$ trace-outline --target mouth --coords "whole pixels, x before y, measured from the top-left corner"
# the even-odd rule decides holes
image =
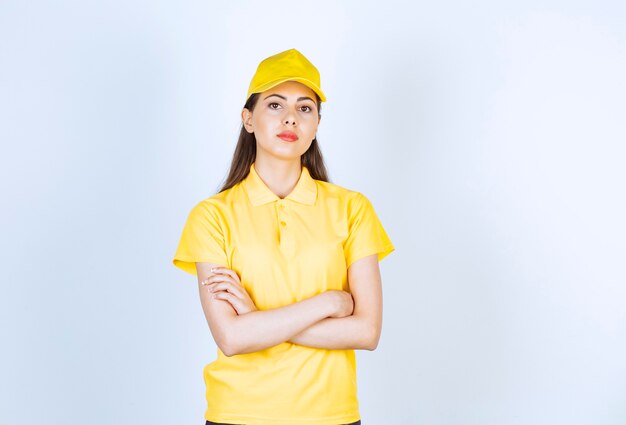
[[[283,140],[292,142],[298,140],[298,136],[294,133],[289,131],[283,131],[276,136],[280,138]]]

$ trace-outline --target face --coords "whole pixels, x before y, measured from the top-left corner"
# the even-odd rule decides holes
[[[293,81],[286,81],[260,94],[252,112],[245,108],[242,112],[242,119],[246,131],[255,135],[257,147],[257,155],[267,155],[284,160],[299,159],[309,148],[316,134],[320,119],[317,108],[315,92],[303,84]]]

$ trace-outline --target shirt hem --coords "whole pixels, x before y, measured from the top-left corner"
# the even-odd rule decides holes
[[[345,415],[320,418],[304,418],[300,417],[294,418],[287,418],[265,417],[224,414],[213,415],[205,414],[205,420],[213,422],[232,422],[237,424],[252,425],[272,425],[276,424],[289,425],[297,424],[316,425],[336,425],[349,424],[357,421],[361,419],[359,414]]]

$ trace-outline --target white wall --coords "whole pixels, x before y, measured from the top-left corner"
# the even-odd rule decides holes
[[[0,252],[4,261],[0,307],[1,367],[0,422],[10,424],[201,424],[205,406],[202,367],[215,358],[215,348],[199,303],[196,281],[170,264],[187,214],[194,203],[213,194],[226,173],[239,130],[239,115],[251,77],[260,59],[289,48],[298,48],[319,68],[328,102],[323,105],[319,139],[334,183],[368,194],[397,249],[382,262],[385,314],[382,340],[376,352],[358,352],[359,394],[364,425],[625,424],[626,364],[626,198],[624,189],[626,150],[626,6],[624,2],[519,1],[516,6],[487,1],[407,2],[333,2],[200,1],[6,2],[0,3],[0,183],[2,198]]]

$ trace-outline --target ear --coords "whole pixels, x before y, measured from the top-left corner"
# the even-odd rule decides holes
[[[241,115],[242,119],[242,124],[243,122],[244,127],[248,133],[253,133],[252,117],[252,113],[246,108],[243,108]]]

